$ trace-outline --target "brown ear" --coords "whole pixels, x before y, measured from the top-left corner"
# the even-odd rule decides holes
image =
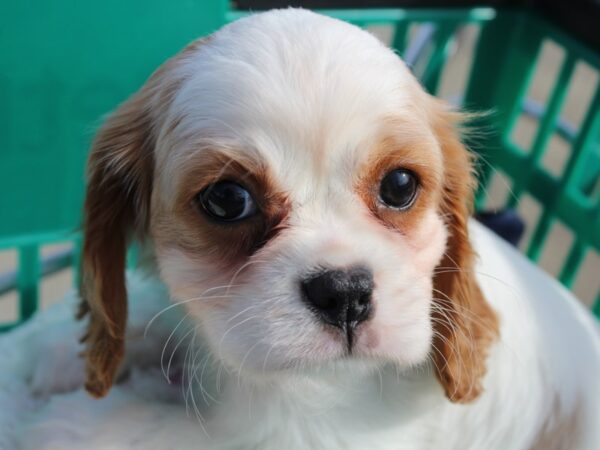
[[[152,187],[153,155],[152,123],[146,107],[144,95],[140,93],[119,108],[106,122],[99,132],[93,144],[88,164],[88,183],[84,211],[84,236],[80,317],[89,312],[89,326],[85,337],[86,347],[86,388],[93,396],[100,397],[107,394],[124,353],[124,341],[127,312],[125,277],[125,266],[127,245],[133,233],[143,234],[147,225],[150,195]]]
[[[444,167],[444,190],[441,202],[441,212],[449,232],[446,251],[434,275],[434,301],[432,312],[435,335],[433,343],[437,377],[449,399],[458,403],[467,403],[477,398],[482,391],[481,380],[486,370],[485,362],[489,345],[498,337],[498,322],[497,317],[484,298],[476,280],[474,264],[475,254],[469,239],[468,224],[476,182],[473,172],[472,156],[462,144],[456,132],[463,119],[460,114],[449,111],[438,102],[435,106],[434,127],[443,151]]]
[[[134,234],[142,239],[148,227],[151,194],[153,182],[155,131],[183,78],[177,76],[176,68],[202,44],[202,39],[191,44],[155,72],[143,88],[114,112],[99,131],[93,143],[88,164],[88,181],[84,211],[84,241],[82,263],[81,307],[78,316],[82,317],[89,314],[89,324],[87,332],[83,339],[86,344],[86,390],[95,397],[102,397],[109,391],[124,353],[124,343],[127,314],[127,296],[125,282],[126,251],[128,243]]]

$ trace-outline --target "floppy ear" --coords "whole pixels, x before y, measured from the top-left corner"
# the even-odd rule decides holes
[[[441,209],[449,233],[446,251],[434,274],[434,302],[432,312],[435,334],[433,345],[437,376],[448,398],[453,402],[466,403],[476,399],[482,391],[481,380],[486,370],[485,363],[489,346],[498,337],[498,322],[497,317],[484,298],[476,280],[474,269],[475,254],[469,239],[468,224],[476,182],[473,172],[472,156],[462,144],[456,130],[464,120],[460,114],[449,110],[435,99],[434,128],[443,151],[444,169],[444,188]]]
[[[153,148],[152,122],[148,112],[147,97],[142,91],[125,103],[108,119],[95,138],[88,163],[88,181],[84,212],[84,240],[82,266],[81,306],[79,316],[89,313],[89,326],[84,340],[86,344],[86,388],[93,396],[100,397],[107,393],[124,353],[124,341],[127,312],[125,278],[126,246],[134,233],[142,235],[147,227],[150,197],[152,188]]]
[[[86,390],[95,397],[102,397],[108,392],[124,354],[124,343],[127,314],[127,299],[125,279],[126,252],[128,243],[135,234],[142,239],[148,228],[153,180],[154,160],[153,155],[156,138],[157,127],[183,79],[174,69],[179,65],[204,41],[198,39],[156,71],[141,90],[117,109],[108,119],[98,133],[93,143],[88,163],[88,182],[84,210],[84,241],[82,263],[81,305],[78,318],[89,314],[89,327],[84,337],[86,366]]]

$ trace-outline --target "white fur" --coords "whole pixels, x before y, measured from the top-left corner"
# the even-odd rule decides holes
[[[303,304],[297,280],[320,267],[344,267],[362,264],[372,269],[377,287],[374,294],[375,315],[357,334],[356,355],[371,358],[362,362],[376,368],[372,359],[391,359],[405,368],[422,364],[429,354],[432,332],[429,314],[431,295],[431,275],[444,250],[446,236],[442,218],[431,211],[411,235],[428,236],[421,244],[379,225],[354,191],[365,162],[382,139],[393,137],[399,148],[419,145],[424,154],[397,161],[399,166],[413,161],[436,173],[442,173],[442,155],[421,102],[424,93],[403,62],[374,37],[353,25],[305,11],[292,9],[254,15],[224,27],[185,60],[170,76],[184,79],[160,127],[155,153],[157,166],[153,205],[153,223],[173,222],[172,201],[189,186],[182,185],[186,171],[201,163],[206,150],[219,150],[234,158],[250,159],[266,166],[280,190],[286,193],[292,206],[286,229],[255,256],[226,272],[214,263],[216,255],[189,254],[169,238],[167,244],[155,233],[157,258],[161,274],[172,293],[201,325],[200,331],[212,349],[230,369],[257,372],[315,365],[341,357],[346,344],[325,330]],[[210,308],[205,301],[187,302],[191,298],[226,295],[227,308]]]
[[[486,297],[501,319],[500,339],[490,351],[482,396],[467,406],[448,402],[429,364],[432,334],[430,315],[432,274],[445,249],[447,235],[442,216],[431,207],[411,230],[393,232],[376,221],[353,189],[374,146],[384,137],[392,137],[398,146],[415,149],[406,163],[420,164],[439,177],[444,171],[441,149],[433,134],[424,102],[425,94],[402,62],[372,36],[348,24],[301,10],[285,10],[256,15],[225,27],[192,53],[167,76],[183,80],[163,121],[155,124],[158,133],[151,225],[161,277],[183,311],[168,305],[169,295],[155,277],[131,280],[127,358],[116,385],[105,400],[91,400],[80,390],[83,376],[76,339],[82,325],[74,323],[65,305],[43,314],[0,340],[0,359],[9,367],[0,374],[0,434],[7,449],[132,448],[300,449],[317,448],[371,449],[528,450],[543,430],[577,413],[583,431],[574,449],[597,449],[600,388],[600,340],[597,324],[568,292],[491,234],[473,223],[473,242],[482,259],[476,273]],[[155,221],[171,224],[177,220],[173,201],[181,193],[183,176],[209,149],[226,151],[230,157],[260,160],[291,201],[285,229],[248,260],[226,270],[214,263],[219,254],[198,255],[180,246],[177,239],[163,239]],[[321,266],[344,267],[357,264],[368,265],[375,275],[374,316],[360,326],[352,358],[343,357],[346,343],[335,333],[323,327],[301,301],[297,280]],[[167,307],[149,327],[147,340],[142,338],[145,324]]]
[[[597,323],[565,289],[480,225],[472,224],[473,239],[482,261],[477,268],[478,279],[502,321],[501,337],[489,359],[484,394],[472,405],[458,405],[448,402],[428,368],[398,375],[390,366],[378,373],[361,372],[350,368],[317,376],[273,377],[261,384],[250,383],[224,371],[221,376],[222,393],[217,393],[216,380],[205,381],[205,388],[219,401],[202,406],[208,438],[197,420],[189,397],[189,417],[178,385],[168,385],[158,367],[139,369],[133,360],[131,377],[119,383],[104,400],[94,400],[85,394],[79,382],[65,387],[62,374],[53,367],[53,360],[72,368],[68,378],[81,379],[82,374],[75,349],[65,354],[56,349],[71,347],[79,332],[68,307],[61,305],[37,315],[31,322],[1,338],[0,347],[3,369],[0,375],[0,449],[176,449],[209,448],[304,449],[311,448],[488,450],[527,450],[552,410],[553,392],[558,396],[564,415],[577,405],[583,410],[586,434],[575,449],[596,450],[600,437],[597,425],[600,403],[600,341]],[[167,303],[156,298],[157,282],[136,277],[131,282],[132,323],[145,323]],[[168,336],[169,327],[150,327],[145,356],[155,358]],[[202,393],[195,392],[196,402],[201,403]],[[49,372],[44,378],[34,375]]]

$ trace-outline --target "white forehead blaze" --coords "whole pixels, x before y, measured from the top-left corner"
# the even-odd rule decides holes
[[[290,9],[259,14],[234,22],[217,32],[181,67],[186,79],[173,100],[164,129],[169,128],[169,123],[176,123],[169,133],[161,133],[157,148],[157,161],[166,181],[172,180],[188,156],[207,147],[230,147],[238,151],[255,152],[266,162],[285,190],[305,199],[323,192],[323,178],[347,180],[357,161],[364,157],[390,118],[422,116],[426,124],[426,116],[418,107],[414,97],[421,93],[419,85],[399,58],[370,34],[352,25],[306,11]]]

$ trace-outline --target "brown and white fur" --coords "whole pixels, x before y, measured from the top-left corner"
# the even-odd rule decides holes
[[[127,300],[125,281],[126,245],[139,237],[175,302],[183,305],[211,362],[206,372],[221,370],[221,389],[204,386],[214,400],[200,405],[206,436],[193,445],[201,448],[513,449],[598,449],[600,392],[598,331],[590,318],[562,290],[540,274],[519,281],[519,266],[528,263],[487,253],[478,267],[468,220],[474,183],[471,157],[459,139],[461,116],[425,92],[396,54],[366,32],[348,24],[303,10],[289,9],[257,14],[230,24],[209,37],[194,42],[162,66],[138,92],[107,119],[92,147],[85,212],[83,314],[90,317],[85,352],[88,392],[97,397],[107,396],[126,351]],[[346,268],[356,265],[369,267],[374,276],[373,314],[357,328],[351,354],[342,334],[317,319],[302,300],[298,279],[320,267]],[[206,218],[194,199],[205,187],[219,180],[234,180],[252,192],[260,213],[237,224],[221,224]],[[378,198],[379,184],[386,173],[397,168],[408,168],[419,178],[419,192],[413,206],[403,212],[384,206]]]

